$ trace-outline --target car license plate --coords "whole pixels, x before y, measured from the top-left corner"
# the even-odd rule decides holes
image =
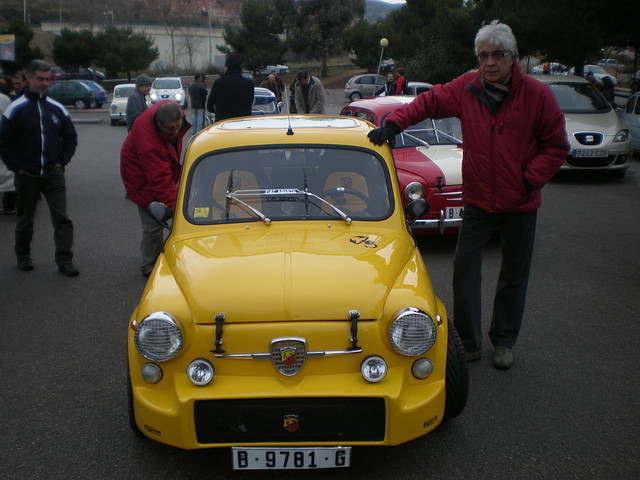
[[[458,219],[462,218],[463,214],[463,207],[447,207],[446,210],[446,218],[449,219]]]
[[[233,470],[268,470],[301,469],[340,468],[350,466],[350,459],[351,447],[338,447],[316,448],[311,447],[295,448],[232,447],[233,465]]]
[[[608,150],[599,149],[597,150],[574,150],[572,155],[576,158],[592,158],[597,157],[597,158],[610,156]]]

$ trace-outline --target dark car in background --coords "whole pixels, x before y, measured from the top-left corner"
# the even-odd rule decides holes
[[[101,108],[103,104],[107,103],[107,97],[106,90],[98,83],[94,81],[90,80],[78,80],[89,87],[93,92],[96,98],[96,108]]]
[[[82,66],[76,69],[68,68],[66,69],[67,79],[77,79],[90,80],[100,82],[105,80],[106,76],[104,73],[89,67],[84,67]]]
[[[72,106],[77,109],[97,108],[98,101],[92,89],[81,81],[77,80],[62,80],[51,83],[48,90],[48,96],[67,106]]]

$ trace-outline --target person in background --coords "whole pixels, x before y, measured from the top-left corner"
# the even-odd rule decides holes
[[[162,101],[153,105],[139,116],[121,148],[120,164],[121,176],[128,198],[137,205],[142,228],[141,253],[141,272],[143,276],[149,276],[162,249],[163,241],[163,226],[150,216],[147,209],[151,202],[158,201],[168,206],[171,210],[175,209],[177,186],[181,170],[180,161],[183,137],[191,126],[186,120],[183,110],[177,103],[170,101]]]
[[[13,89],[10,96],[12,100],[24,94],[27,86],[26,81],[26,76],[22,73],[17,73],[12,76],[12,85]]]
[[[375,94],[378,96],[383,94],[386,96],[390,96],[395,95],[396,87],[395,77],[393,72],[389,72],[387,75],[387,80],[380,90]]]
[[[245,116],[250,116],[252,112],[252,106],[254,99],[254,82],[242,75],[242,57],[236,53],[232,53],[225,59],[225,71],[224,75],[213,83],[212,87],[207,100],[207,110],[215,114],[215,122],[231,118]]]
[[[194,80],[189,87],[189,93],[191,101],[192,119],[192,134],[195,134],[201,130],[204,125],[206,101],[208,92],[205,83],[205,75],[199,73],[194,75]]]
[[[615,89],[615,85],[612,78],[607,75],[602,78],[601,92],[608,102],[615,105],[615,96],[616,98]]]
[[[408,127],[427,118],[456,117],[460,119],[464,141],[464,157],[462,165],[464,212],[454,257],[453,287],[454,305],[453,319],[466,350],[467,362],[481,359],[482,343],[482,314],[481,291],[483,253],[486,245],[496,232],[501,240],[502,266],[494,298],[492,322],[488,335],[494,347],[492,362],[496,369],[509,369],[513,364],[513,349],[517,341],[523,318],[535,236],[537,212],[541,204],[541,189],[557,173],[569,150],[564,116],[551,90],[547,85],[521,73],[516,40],[510,27],[495,20],[478,31],[475,40],[475,52],[479,62],[479,70],[466,73],[443,85],[437,85],[387,116],[385,126],[369,132],[368,136],[373,143],[380,145],[386,141],[393,142],[396,135]]]
[[[259,84],[259,87],[266,88],[272,91],[276,97],[276,101],[279,102],[281,101],[281,93],[277,83],[276,78],[274,74],[269,74],[266,79]]]
[[[2,208],[0,211],[0,215],[8,215],[15,214],[15,197],[14,176],[12,172],[7,169],[4,163],[0,162],[0,195],[2,195]],[[11,102],[10,96],[0,93],[0,115],[4,112]]]
[[[279,96],[281,100],[284,98],[285,87],[284,83],[275,70],[274,70],[270,72],[270,75],[273,75],[278,89],[280,93],[280,95]]]
[[[295,97],[295,92],[297,83],[297,79],[294,77],[289,87],[289,113],[292,114],[298,113],[297,112]]]
[[[396,80],[395,82],[396,86],[395,95],[409,94],[408,89],[407,80],[405,74],[405,68],[398,68],[396,71]]]
[[[67,213],[66,185],[64,172],[76,150],[77,134],[68,112],[61,104],[47,96],[50,79],[51,66],[43,60],[32,60],[28,65],[26,93],[15,100],[4,111],[0,125],[0,157],[7,167],[15,175],[16,211],[15,250],[18,268],[24,272],[35,269],[31,258],[31,244],[36,207],[42,194],[50,210],[50,217],[54,228],[55,260],[59,272],[70,277],[78,276],[79,272],[72,262],[73,225]]]
[[[603,89],[602,88],[602,85],[596,78],[593,72],[588,72],[586,76],[586,78],[593,86],[599,90]]]
[[[295,89],[295,100],[297,113],[316,114],[325,114],[325,94],[323,86],[320,80],[316,77],[310,75],[306,72],[299,72],[296,77],[297,81]]]
[[[149,76],[145,74],[141,74],[136,78],[135,85],[135,89],[129,96],[126,107],[127,127],[128,132],[132,130],[136,118],[147,109],[147,96],[149,93],[151,88],[152,82]]]

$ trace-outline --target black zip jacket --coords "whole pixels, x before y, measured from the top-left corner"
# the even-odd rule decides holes
[[[14,100],[4,112],[0,124],[0,158],[12,172],[17,173],[21,170],[30,175],[41,176],[47,175],[57,164],[64,166],[69,163],[75,151],[77,144],[77,134],[67,110],[58,102],[44,95],[33,93],[27,90],[24,95]]]

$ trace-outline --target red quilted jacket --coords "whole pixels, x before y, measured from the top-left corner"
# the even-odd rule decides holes
[[[429,117],[434,118],[457,117],[461,120],[464,146],[464,156],[462,165],[463,195],[465,202],[490,212],[501,213],[520,213],[534,211],[541,206],[541,188],[554,176],[566,157],[569,147],[566,135],[564,115],[549,87],[521,73],[517,62],[513,67],[512,80],[509,93],[495,116],[486,103],[479,72],[466,73],[443,85],[437,85],[387,117],[387,121],[404,129]]]
[[[173,210],[176,202],[177,184],[181,173],[180,153],[182,149],[182,139],[191,126],[186,120],[183,112],[183,125],[177,137],[177,151],[168,141],[168,136],[156,128],[154,117],[156,109],[162,102],[158,102],[143,112],[136,120],[132,129],[123,143],[121,151],[121,175],[128,198],[139,206],[146,208],[151,202],[156,201],[162,202]]]

